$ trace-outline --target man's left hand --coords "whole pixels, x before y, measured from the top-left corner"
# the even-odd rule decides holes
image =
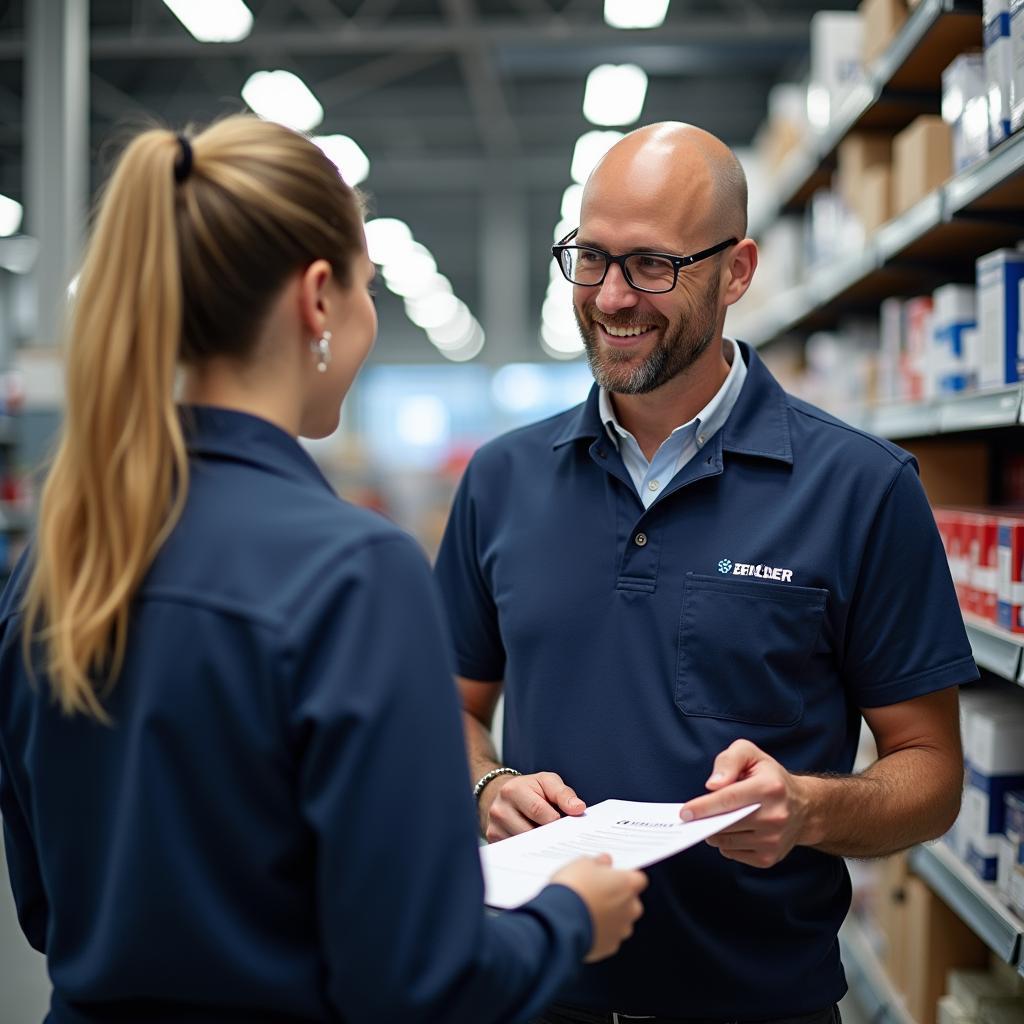
[[[810,779],[790,774],[774,759],[747,740],[737,740],[715,758],[713,773],[705,784],[711,792],[686,803],[679,813],[683,820],[691,820],[728,812],[755,803],[760,803],[759,809],[728,828],[707,839],[708,844],[718,849],[724,857],[757,867],[768,868],[778,863],[803,839],[810,816]]]

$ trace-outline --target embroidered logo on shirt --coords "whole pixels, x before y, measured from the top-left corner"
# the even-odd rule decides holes
[[[734,563],[730,559],[726,558],[719,561],[718,568],[720,573],[741,576],[751,576],[765,579],[778,580],[784,582],[792,582],[793,573],[791,569],[775,567],[763,564]]]

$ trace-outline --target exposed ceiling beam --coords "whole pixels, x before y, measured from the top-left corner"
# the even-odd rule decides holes
[[[363,94],[393,83],[448,58],[449,54],[433,52],[417,53],[399,52],[373,59],[331,78],[316,82],[314,86],[317,97],[325,104],[341,104]]]
[[[272,57],[284,51],[297,55],[387,52],[397,50],[457,54],[480,43],[490,48],[518,45],[572,49],[582,46],[626,47],[634,50],[649,45],[659,46],[691,44],[731,46],[741,41],[746,46],[773,43],[807,43],[809,30],[806,18],[783,17],[746,25],[740,41],[735,18],[696,18],[654,30],[619,31],[601,24],[554,18],[541,20],[485,21],[474,27],[440,25],[436,22],[366,25],[352,20],[331,30],[283,29],[272,32],[257,31],[238,43],[204,44],[182,33],[138,34],[108,31],[91,33],[90,50],[92,59],[133,60],[161,58],[243,56]],[[26,44],[22,35],[0,37],[0,61],[22,61]]]
[[[468,41],[459,51],[459,60],[480,136],[489,155],[512,154],[520,149],[517,129],[508,109],[501,83],[487,44],[481,33],[481,24],[474,0],[441,0],[441,7],[449,21],[452,31],[465,35]]]

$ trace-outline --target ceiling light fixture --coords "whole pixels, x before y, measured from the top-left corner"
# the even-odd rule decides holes
[[[15,234],[20,228],[23,216],[23,208],[20,203],[0,193],[0,236],[9,236]]]
[[[577,184],[584,184],[597,163],[614,144],[624,137],[624,133],[610,130],[606,131],[593,130],[585,133],[577,140],[574,148],[571,165],[571,177]]]
[[[369,173],[370,161],[360,146],[351,138],[342,134],[315,136],[311,139],[336,166],[344,182],[350,186],[356,186],[366,179]]]
[[[622,29],[641,29],[658,27],[664,22],[669,4],[669,0],[605,0],[604,9],[604,20],[611,27]]]
[[[605,64],[594,68],[587,77],[583,105],[583,112],[586,119],[595,125],[630,125],[639,119],[642,111],[648,84],[647,73],[636,64],[613,65]]]
[[[276,122],[301,132],[310,131],[322,122],[324,115],[323,107],[302,80],[287,70],[258,71],[250,76],[241,90],[242,97],[250,108],[263,119]]]
[[[241,41],[250,34],[253,23],[252,13],[242,0],[164,0],[165,5],[190,33],[193,37],[202,42],[220,43]]]

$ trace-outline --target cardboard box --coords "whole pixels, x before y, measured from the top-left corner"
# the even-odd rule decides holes
[[[943,184],[952,175],[952,135],[950,127],[939,115],[926,115],[917,118],[893,139],[893,162],[894,184],[893,194],[894,212],[898,216]]]
[[[863,63],[868,65],[880,56],[889,46],[907,20],[908,12],[903,0],[862,0],[858,8],[863,28]]]
[[[891,199],[892,191],[892,176],[890,166],[878,165],[866,169],[860,180],[859,193],[852,208],[867,236],[871,235],[882,225],[889,221],[893,216]]]
[[[979,343],[978,364],[978,385],[982,388],[1014,383],[1020,379],[1021,286],[1024,281],[1024,252],[1013,249],[1000,249],[979,257],[976,262]]]
[[[908,1011],[919,1024],[936,1024],[938,999],[945,993],[947,974],[954,968],[984,967],[987,962],[987,949],[981,939],[919,878],[910,875],[906,884],[906,938],[908,953],[903,990]]]
[[[857,205],[865,172],[870,168],[878,166],[890,168],[892,160],[892,136],[886,133],[868,132],[852,132],[841,141],[837,149],[837,167],[836,182],[837,188],[844,201],[854,210]]]
[[[910,952],[907,947],[905,929],[906,920],[905,907],[906,896],[905,887],[909,875],[906,855],[901,853],[885,858],[881,863],[877,886],[874,915],[878,929],[885,941],[883,962],[889,976],[899,988],[905,983],[905,967]]]

